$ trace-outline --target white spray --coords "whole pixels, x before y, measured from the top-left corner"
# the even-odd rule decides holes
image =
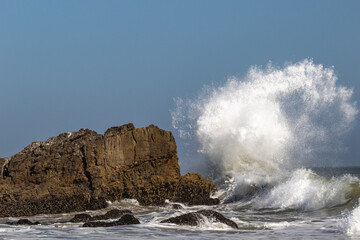
[[[172,114],[174,127],[179,131],[181,137],[196,138],[200,144],[199,151],[228,173],[247,173],[252,172],[262,175],[269,175],[281,166],[291,166],[302,165],[306,159],[310,159],[314,152],[321,152],[335,149],[334,139],[340,139],[349,129],[357,113],[356,103],[351,101],[352,89],[336,85],[337,78],[333,68],[325,68],[321,65],[314,64],[312,60],[306,60],[280,68],[269,65],[264,69],[257,67],[251,67],[245,78],[241,79],[234,77],[229,78],[225,84],[217,88],[207,88],[201,96],[194,101],[177,100],[177,108]]]

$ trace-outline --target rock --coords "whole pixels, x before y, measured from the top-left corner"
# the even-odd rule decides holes
[[[153,125],[137,129],[131,124],[127,124],[120,127],[113,127],[109,129],[102,135],[87,129],[81,129],[77,132],[66,132],[42,142],[34,142],[19,153],[12,156],[6,166],[3,176],[0,181],[0,217],[14,216],[26,216],[38,214],[50,214],[100,209],[107,206],[107,200],[114,201],[129,198],[137,199],[142,205],[162,205],[167,200],[190,204],[217,204],[218,200],[211,199],[210,195],[217,187],[209,180],[204,178],[199,174],[188,174],[184,176],[180,176],[175,139],[172,134]]]
[[[8,175],[7,170],[10,159],[6,157],[4,158],[0,158],[0,178],[4,178]]]
[[[14,224],[19,225],[37,225],[41,223],[37,222],[34,222],[34,223],[27,219],[21,219],[19,220]]]
[[[96,222],[88,222],[83,225],[83,227],[108,227],[121,225],[140,224],[139,220],[136,218],[131,214],[124,214],[119,220],[110,222],[104,222],[100,221]]]
[[[89,214],[77,214],[69,221],[72,222],[87,222],[93,219],[92,218]]]
[[[205,217],[212,221],[216,222],[220,222],[225,224],[235,229],[239,229],[236,223],[229,219],[225,217],[221,214],[215,211],[211,210],[202,210],[196,212],[184,214],[176,217],[174,217],[161,221],[161,223],[173,223],[179,225],[186,225],[195,226],[199,225],[202,221],[204,221],[203,217]]]
[[[215,211],[211,210],[201,210],[196,213],[198,213],[212,220],[213,221],[220,222],[225,224],[235,229],[239,229],[238,228],[237,224],[233,221],[225,217],[221,214]]]
[[[106,214],[102,215],[93,216],[93,217],[88,214],[83,214],[85,213],[80,214],[76,214],[70,221],[71,222],[84,222],[102,220],[113,219],[121,217],[124,214],[131,214],[133,213],[129,210],[122,210],[115,209],[108,211]]]
[[[200,221],[201,217],[198,213],[188,213],[179,216],[170,218],[166,220],[161,221],[161,223],[173,223],[179,225],[184,225],[197,226],[201,220]]]
[[[113,219],[118,218],[125,214],[131,214],[133,213],[129,210],[122,210],[115,209],[108,211],[106,214],[102,215],[95,216],[90,220],[102,220]]]
[[[172,204],[172,208],[175,209],[183,209],[183,207],[179,204]]]
[[[174,198],[171,199],[176,202],[184,202],[190,205],[215,205],[220,203],[219,199],[214,199],[209,197],[211,193],[215,191],[216,187],[209,179],[205,179],[199,174],[189,173],[181,177],[176,189]]]

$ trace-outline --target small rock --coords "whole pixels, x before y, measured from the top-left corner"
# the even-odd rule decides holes
[[[183,207],[179,204],[172,204],[172,208],[175,209],[183,209]]]
[[[215,211],[211,210],[201,210],[196,212],[184,214],[176,217],[171,218],[161,221],[161,223],[173,223],[179,225],[184,225],[197,226],[201,222],[202,216],[203,216],[216,222],[220,222],[225,224],[235,229],[239,229],[236,223],[229,219],[225,217],[221,214]]]
[[[118,218],[125,214],[129,214],[133,213],[129,210],[122,210],[115,209],[108,211],[106,214],[102,215],[95,216],[90,220],[100,220],[113,219]]]
[[[199,223],[199,214],[197,213],[186,213],[188,214],[179,215],[181,216],[174,217],[161,221],[161,223],[173,223],[179,225],[184,225],[197,226]]]
[[[69,221],[72,222],[84,222],[102,220],[113,219],[118,218],[127,213],[127,214],[131,214],[132,212],[129,210],[122,210],[115,209],[108,211],[106,214],[94,216],[93,217],[88,214],[83,213],[81,214],[77,214]]]
[[[31,222],[30,220],[26,219],[21,219],[17,221],[16,224],[19,225],[36,225],[41,223],[38,222]]]
[[[72,222],[87,222],[93,219],[92,218],[89,214],[77,214],[69,221]]]
[[[88,222],[83,225],[83,227],[109,227],[121,225],[140,224],[139,220],[132,215],[130,214],[124,214],[119,220],[110,222],[104,222],[100,221],[96,222]]]

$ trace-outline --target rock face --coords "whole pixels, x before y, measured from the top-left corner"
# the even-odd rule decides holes
[[[176,217],[171,218],[161,221],[161,223],[173,223],[179,225],[186,225],[195,226],[199,225],[203,220],[204,222],[204,217],[205,217],[211,221],[216,222],[220,222],[225,224],[235,229],[239,229],[236,223],[229,219],[225,217],[221,214],[215,211],[211,210],[201,210],[196,212],[184,214]]]
[[[19,153],[11,157],[9,162],[5,159],[0,159],[0,167],[4,168],[0,183],[0,217],[13,216],[23,216],[43,213],[47,214],[96,209],[106,207],[106,200],[114,201],[124,198],[134,198],[144,205],[157,204],[163,204],[166,199],[191,204],[217,204],[218,200],[210,198],[210,194],[217,188],[210,180],[202,178],[200,174],[188,174],[180,177],[180,169],[178,163],[176,144],[172,133],[161,129],[153,125],[143,128],[136,129],[131,123],[120,127],[114,127],[109,129],[102,135],[87,129],[82,129],[77,132],[63,133],[46,141],[32,143]]]

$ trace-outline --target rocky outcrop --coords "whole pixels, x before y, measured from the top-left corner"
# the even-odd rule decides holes
[[[201,210],[196,212],[184,214],[176,217],[174,217],[161,221],[161,223],[173,223],[179,225],[183,225],[196,226],[204,222],[204,218],[206,218],[211,221],[214,222],[220,222],[229,226],[235,229],[239,229],[238,228],[237,224],[233,221],[225,217],[221,214],[215,211],[211,210]]]
[[[114,201],[124,198],[134,198],[144,205],[154,205],[164,204],[166,199],[189,204],[217,204],[218,200],[210,198],[210,194],[217,188],[210,180],[202,178],[200,174],[188,174],[180,177],[180,171],[175,140],[171,132],[160,129],[153,125],[143,128],[136,129],[131,123],[120,127],[114,127],[109,129],[102,135],[87,129],[82,129],[77,132],[63,133],[46,141],[32,143],[19,153],[11,157],[10,161],[3,165],[5,170],[0,179],[0,217],[11,216],[20,216],[90,210],[102,208],[107,206],[106,200]],[[0,159],[0,164],[6,160]]]

